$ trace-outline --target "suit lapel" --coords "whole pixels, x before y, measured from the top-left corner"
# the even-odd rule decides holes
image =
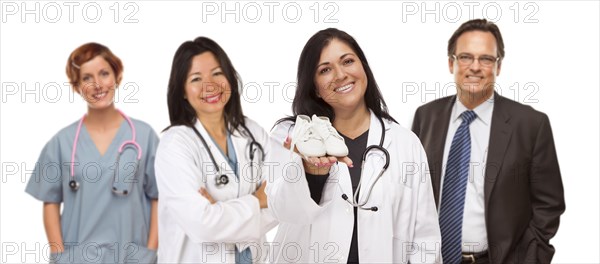
[[[505,99],[496,93],[495,96],[494,110],[493,111],[490,132],[490,136],[488,150],[488,155],[486,163],[484,191],[486,213],[488,209],[489,200],[495,184],[498,180],[497,178],[499,174],[508,144],[510,141],[512,133],[512,127],[509,122],[510,118],[510,115],[503,104]]]
[[[444,148],[448,130],[452,108],[456,100],[456,96],[451,96],[445,101],[442,108],[439,108],[439,112],[431,115],[433,117],[431,127],[433,132],[429,140],[431,149],[432,151],[430,164],[432,181],[432,185],[434,193],[435,202],[439,209],[439,196],[441,188],[441,176],[443,168],[443,162]],[[435,129],[436,126],[442,129]]]

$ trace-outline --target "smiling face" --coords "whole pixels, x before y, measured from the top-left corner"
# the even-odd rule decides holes
[[[96,109],[101,109],[112,106],[115,92],[117,78],[110,64],[101,56],[97,56],[90,60],[84,63],[80,67],[80,73],[79,80],[76,90],[83,98],[87,103],[89,108]]]
[[[230,85],[222,70],[220,65],[212,52],[204,52],[193,57],[188,75],[185,84],[185,97],[194,109],[197,116],[206,115],[223,115],[223,110],[231,96],[231,90]]]
[[[494,90],[495,79],[500,73],[501,66],[500,62],[496,62],[489,66],[481,65],[480,60],[476,59],[469,65],[462,64],[457,60],[450,56],[448,64],[450,71],[454,76],[457,87],[457,92],[461,101],[465,106],[473,108],[487,100],[492,94]],[[492,33],[480,31],[470,31],[464,33],[457,39],[456,46],[456,51],[454,55],[458,57],[468,55],[481,59],[483,57],[498,57],[496,40]]]
[[[351,47],[344,42],[334,38],[321,52],[320,58],[318,64],[314,79],[315,84],[317,88],[317,94],[336,111],[343,110],[353,110],[362,107],[366,107],[364,97],[367,87],[367,78],[362,63]]]

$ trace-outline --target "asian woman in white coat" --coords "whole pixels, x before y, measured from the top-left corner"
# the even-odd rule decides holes
[[[306,44],[299,59],[297,76],[298,84],[292,107],[295,116],[279,120],[272,132],[273,141],[278,143],[272,150],[274,157],[282,157],[276,163],[285,164],[274,171],[283,175],[268,185],[269,207],[280,223],[274,244],[280,246],[274,250],[274,263],[295,262],[303,263],[322,262],[349,263],[440,263],[440,231],[430,180],[426,170],[427,166],[426,155],[418,138],[408,129],[402,127],[391,117],[363,52],[353,37],[342,31],[330,28],[316,33]],[[290,163],[289,147],[296,115],[313,115],[329,117],[333,127],[342,135],[349,150],[348,157],[302,157],[295,153]]]
[[[259,168],[269,156],[269,136],[256,122],[244,117],[241,106],[239,77],[227,55],[217,43],[205,37],[183,43],[175,53],[168,88],[168,106],[171,125],[165,130],[158,148],[155,165],[157,181],[162,200],[159,204],[159,234],[164,235],[159,241],[159,263],[253,263],[266,261],[269,246],[265,243],[265,233],[276,225],[267,208],[264,177]]]

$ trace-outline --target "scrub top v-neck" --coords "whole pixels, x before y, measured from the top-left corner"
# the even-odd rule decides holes
[[[227,131],[226,136],[227,154],[226,154],[222,151],[220,147],[216,147],[224,158],[225,158],[232,169],[235,175],[239,178],[238,173],[237,158],[234,146],[233,147],[233,142],[231,138],[231,135],[229,131]],[[212,136],[208,135],[216,146],[220,146],[219,145]]]
[[[105,263],[128,262],[152,262],[157,253],[146,248],[150,223],[151,200],[159,198],[155,180],[153,163],[158,141],[156,134],[147,123],[132,119],[136,132],[136,140],[142,150],[142,159],[136,162],[136,148],[125,148],[117,162],[119,145],[132,138],[132,131],[127,122],[123,121],[105,153],[101,155],[84,125],[81,129],[77,144],[74,162],[74,178],[81,186],[75,191],[69,188],[71,155],[78,122],[73,123],[60,131],[48,142],[42,151],[25,191],[40,201],[48,203],[62,203],[61,228],[65,251],[51,257],[51,262],[62,263]],[[119,195],[112,192],[112,186],[130,189],[127,195]],[[115,170],[120,172],[115,176]]]

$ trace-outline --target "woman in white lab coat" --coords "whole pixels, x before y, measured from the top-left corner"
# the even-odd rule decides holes
[[[159,263],[249,263],[264,262],[267,257],[268,246],[265,242],[265,233],[276,225],[267,208],[266,196],[264,191],[266,184],[258,167],[269,157],[269,136],[257,123],[243,116],[240,99],[240,83],[237,73],[227,55],[217,43],[205,37],[200,37],[192,41],[184,42],[175,53],[168,88],[168,106],[171,125],[167,128],[158,147],[155,165],[158,188],[163,199],[159,204],[159,234],[164,235],[159,241]]]
[[[280,224],[274,243],[274,263],[294,262],[377,263],[431,263],[440,262],[440,233],[437,214],[430,181],[427,171],[426,155],[417,137],[409,130],[400,126],[387,112],[387,108],[364,54],[354,38],[342,31],[332,28],[317,32],[306,44],[299,59],[297,76],[298,84],[292,107],[295,117],[281,119],[272,130],[273,141],[279,143],[272,151],[273,157],[282,157],[275,162],[283,165],[275,168],[275,175],[282,175],[267,186],[269,207]],[[333,127],[342,135],[349,150],[348,157],[304,157],[294,154],[290,163],[288,153],[296,115],[314,115],[328,117],[332,122]],[[390,164],[385,171],[386,160]],[[365,160],[362,156],[368,150]],[[378,146],[369,150],[368,146]]]

